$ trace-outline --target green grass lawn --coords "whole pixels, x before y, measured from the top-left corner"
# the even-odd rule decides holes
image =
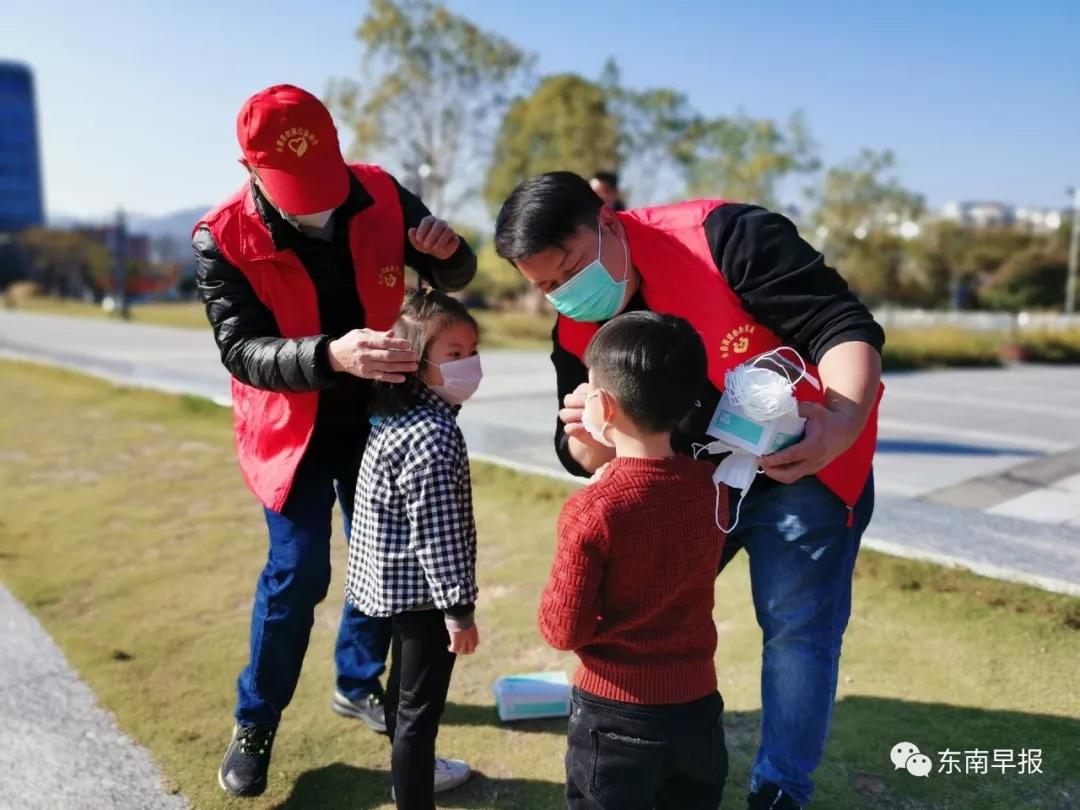
[[[2,362],[7,404],[0,415],[0,578],[35,613],[122,728],[153,752],[174,788],[199,808],[388,808],[388,749],[385,739],[330,712],[333,641],[342,598],[343,542],[335,537],[335,579],[327,602],[318,609],[311,647],[294,703],[285,714],[265,798],[233,803],[217,787],[215,773],[230,733],[235,677],[245,662],[250,603],[267,544],[260,510],[241,482],[233,456],[229,414],[203,400],[124,389],[66,372]],[[1080,698],[1076,677],[1080,655],[1080,601],[865,551],[860,557],[830,747],[817,776],[819,808],[1067,808],[1080,801]],[[553,551],[555,519],[568,487],[478,463],[474,468],[479,544],[481,650],[459,661],[439,742],[439,752],[469,760],[479,774],[466,788],[440,799],[440,808],[556,808],[561,806],[563,720],[501,726],[494,713],[490,684],[501,674],[573,666],[573,658],[547,649],[535,629],[534,614]],[[743,808],[747,770],[757,742],[760,636],[751,607],[745,555],[739,555],[717,582],[718,663],[732,766],[724,808]],[[888,751],[900,740],[918,743],[924,751],[1042,748],[1044,775],[934,775],[924,780],[891,768]]]
[[[184,328],[209,328],[203,306],[199,302],[185,301],[183,302],[156,302],[137,304],[131,307],[131,322],[143,323]],[[106,311],[99,305],[72,299],[62,299],[43,296],[33,296],[20,299],[15,306],[16,311],[36,312],[46,314],[110,319],[120,321],[119,317]]]

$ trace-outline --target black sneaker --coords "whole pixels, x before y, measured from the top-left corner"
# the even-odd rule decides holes
[[[253,797],[261,795],[265,791],[267,784],[267,774],[273,742],[277,728],[277,724],[258,724],[254,725],[237,725],[218,774],[218,781],[223,790],[235,796]]]
[[[382,694],[373,694],[357,700],[351,700],[336,690],[330,707],[339,715],[360,720],[375,732],[385,734],[387,730]]]
[[[785,793],[776,785],[772,783],[766,783],[757,791],[748,796],[748,810],[801,810],[801,808],[791,796]]]

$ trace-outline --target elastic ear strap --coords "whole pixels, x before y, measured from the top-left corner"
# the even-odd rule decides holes
[[[756,479],[756,474],[745,489],[741,493],[736,506],[734,522],[727,529],[720,525],[719,511],[720,501],[720,485],[717,485],[717,494],[715,510],[715,518],[717,526],[720,530],[726,534],[730,534],[738,524],[740,518],[741,506],[742,503]]]
[[[784,358],[782,353],[785,349],[793,354],[797,361],[797,368],[799,371],[799,377],[795,380],[791,382],[792,386],[796,385],[808,376],[808,372],[805,360],[801,356],[793,347],[782,345],[761,356],[766,358],[770,355],[776,355],[780,363],[792,367],[796,367]]]

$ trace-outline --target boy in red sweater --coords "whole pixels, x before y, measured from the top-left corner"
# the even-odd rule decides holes
[[[713,466],[674,453],[671,444],[671,429],[689,409],[705,384],[707,359],[702,341],[690,324],[679,318],[638,310],[607,322],[591,340],[585,356],[590,386],[582,424],[599,442],[615,447],[616,457],[590,484],[567,500],[559,520],[557,554],[539,612],[540,631],[553,648],[576,651],[582,663],[575,676],[568,736],[566,796],[570,810],[672,808],[691,810],[719,807],[728,767],[722,724],[723,700],[718,692],[714,660],[717,636],[712,616],[715,578],[725,536],[717,529],[718,492],[712,481]]]

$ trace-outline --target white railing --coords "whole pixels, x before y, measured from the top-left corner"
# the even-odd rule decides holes
[[[875,318],[885,329],[910,329],[915,330],[948,327],[977,332],[1011,332],[1015,330],[1042,331],[1061,331],[1069,329],[1080,329],[1080,315],[1066,315],[1058,313],[1032,312],[1009,313],[974,311],[942,311],[883,307],[874,311]]]

